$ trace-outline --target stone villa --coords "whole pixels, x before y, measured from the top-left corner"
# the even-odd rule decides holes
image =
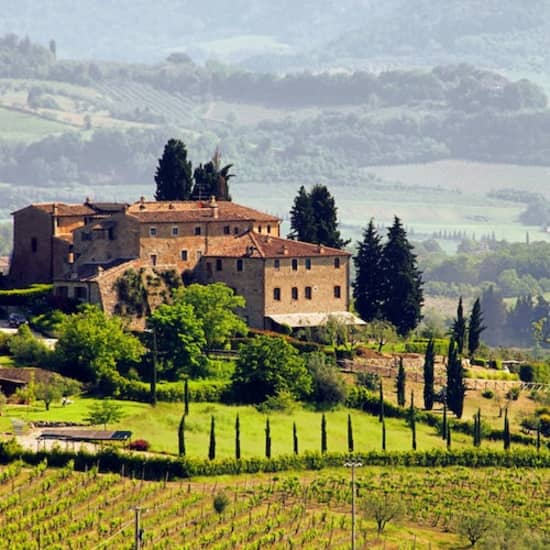
[[[14,248],[9,274],[10,283],[21,286],[37,283],[53,283],[55,293],[59,296],[97,304],[113,314],[117,303],[116,282],[130,268],[147,274],[173,269],[185,279],[202,283],[224,282],[246,299],[246,308],[242,313],[251,327],[274,328],[282,324],[294,327],[323,325],[329,315],[335,315],[349,323],[362,322],[349,312],[349,284],[350,254],[342,250],[280,238],[280,218],[232,202],[211,200],[207,201],[164,202],[148,201],[142,199],[132,204],[86,202],[82,204],[47,203],[30,205],[14,213]]]

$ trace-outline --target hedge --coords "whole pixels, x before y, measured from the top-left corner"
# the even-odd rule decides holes
[[[425,354],[429,340],[428,338],[424,338],[420,339],[416,339],[405,343],[405,352],[410,353]],[[434,339],[434,350],[436,355],[447,355],[448,351],[449,341],[448,339]]]
[[[230,386],[230,381],[206,380],[189,380],[189,391],[190,401],[195,402],[227,402],[229,398]],[[147,403],[151,401],[150,384],[144,382],[132,380],[127,380],[122,386],[116,398]],[[184,385],[182,381],[179,383],[158,383],[156,388],[157,400],[167,402],[183,402],[184,398]]]
[[[48,294],[52,291],[54,285],[48,284],[35,284],[30,286],[30,287],[6,290],[0,290],[0,305],[19,306],[28,304],[28,303]]]
[[[269,459],[257,458],[208,460],[183,457],[155,456],[124,452],[109,447],[96,453],[63,451],[59,449],[35,452],[23,449],[12,440],[0,444],[0,463],[6,464],[19,459],[30,465],[36,465],[45,461],[52,467],[65,467],[70,461],[74,461],[74,470],[85,471],[95,467],[101,472],[123,473],[127,476],[151,480],[186,478],[201,476],[209,476],[281,472],[292,470],[320,470],[324,468],[341,467],[351,456],[347,453],[330,453],[308,452],[298,455],[284,455]],[[373,451],[366,453],[356,453],[352,456],[366,466],[442,467],[449,466],[478,467],[515,467],[546,468],[550,467],[550,453],[528,449],[504,451],[498,451],[480,448],[454,451],[441,450],[394,452]]]

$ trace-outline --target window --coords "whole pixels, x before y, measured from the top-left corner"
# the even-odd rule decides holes
[[[75,298],[79,300],[86,300],[87,298],[87,288],[85,287],[75,287]]]
[[[334,260],[334,268],[339,269],[340,267],[340,258],[336,257]]]
[[[296,259],[292,259],[292,269],[293,271],[297,271],[298,269],[298,260]]]
[[[151,237],[155,237],[157,234],[157,228],[155,227],[150,227],[149,230],[149,236]]]
[[[81,235],[81,240],[84,241],[90,241],[92,240],[92,236],[91,233],[87,232],[83,232]]]
[[[114,230],[112,227],[108,229],[108,239],[110,240],[114,240],[115,238],[114,234]]]
[[[212,276],[212,266],[211,262],[207,262],[206,265],[207,276],[210,277]]]
[[[151,263],[154,266],[158,265],[157,264],[157,256],[156,254],[152,254],[150,255]]]
[[[38,244],[37,239],[36,237],[32,237],[31,240],[31,251],[34,253],[38,252],[37,251],[37,246]]]
[[[291,292],[292,300],[298,300],[298,288],[296,287],[292,287]]]
[[[181,250],[180,256],[182,261],[187,261],[188,259],[188,251],[186,250]]]
[[[267,233],[270,234],[271,232],[271,225],[267,225]]]
[[[306,286],[305,289],[305,299],[310,300],[312,299],[312,289],[310,286]]]
[[[177,226],[173,226],[172,229],[172,236],[176,237],[177,236],[179,235],[179,227]]]
[[[274,262],[274,267],[276,271],[277,269],[277,272],[280,268],[280,261],[279,259],[275,259]]]
[[[306,258],[305,263],[305,269],[307,270],[311,270],[311,260],[310,258]]]
[[[196,226],[194,229],[194,235],[196,236],[200,236],[201,234],[201,228],[200,226]]]
[[[222,271],[223,268],[222,261],[221,259],[216,259],[216,271]]]
[[[258,227],[258,233],[261,233],[262,231],[262,227],[260,224]]]
[[[280,301],[281,299],[281,290],[279,287],[275,287],[273,290],[273,299],[276,301]]]
[[[223,227],[223,232],[225,235],[229,235],[230,233],[230,225],[229,227],[228,225]]]
[[[233,234],[238,234],[239,232],[239,227],[235,226],[233,232],[235,233]]]
[[[341,298],[341,288],[339,285],[335,285],[337,286],[334,286],[334,297],[338,299]]]
[[[238,259],[236,263],[236,267],[238,272],[242,272],[243,270],[243,261],[242,259]]]

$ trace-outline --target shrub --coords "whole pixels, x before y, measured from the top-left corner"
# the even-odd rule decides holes
[[[477,358],[473,358],[470,362],[472,366],[478,366],[485,367],[487,366],[487,362],[483,359]]]
[[[506,394],[506,398],[510,400],[517,401],[519,397],[521,392],[521,388],[518,386],[512,386],[514,387],[510,388]]]
[[[273,412],[278,412],[291,413],[296,407],[296,403],[291,393],[283,390],[278,392],[276,395],[268,397],[264,402],[256,406],[257,410],[264,413]]]
[[[519,374],[521,381],[529,382],[550,383],[550,365],[541,363],[534,363],[530,364],[521,365]]]
[[[312,353],[307,356],[307,367],[313,383],[313,390],[311,396],[315,403],[333,406],[345,402],[347,390],[345,382],[341,374],[334,363],[330,362],[326,355],[320,352]]]
[[[9,340],[8,345],[10,353],[12,354],[16,363],[20,365],[39,365],[43,363],[51,352],[41,341],[34,337],[28,325],[22,325],[18,330],[17,334],[13,335]]]
[[[491,399],[494,397],[494,393],[492,390],[488,389],[486,390],[484,390],[481,395],[485,398],[487,399]]]
[[[378,374],[374,373],[364,372],[360,372],[357,377],[357,385],[364,387],[368,390],[373,391],[377,391],[379,387],[380,383],[380,379]]]
[[[138,440],[131,441],[128,446],[128,449],[138,451],[145,452],[149,450],[150,448],[150,443],[146,440],[142,439],[138,439]]]
[[[217,514],[222,514],[230,503],[229,497],[223,492],[220,492],[215,495],[213,502],[213,507]]]

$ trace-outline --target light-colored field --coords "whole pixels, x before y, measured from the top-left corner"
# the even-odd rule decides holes
[[[20,112],[0,107],[0,124],[2,139],[8,140],[28,142],[37,140],[48,135],[64,133],[71,130],[71,127],[60,122],[49,120],[30,114]]]

